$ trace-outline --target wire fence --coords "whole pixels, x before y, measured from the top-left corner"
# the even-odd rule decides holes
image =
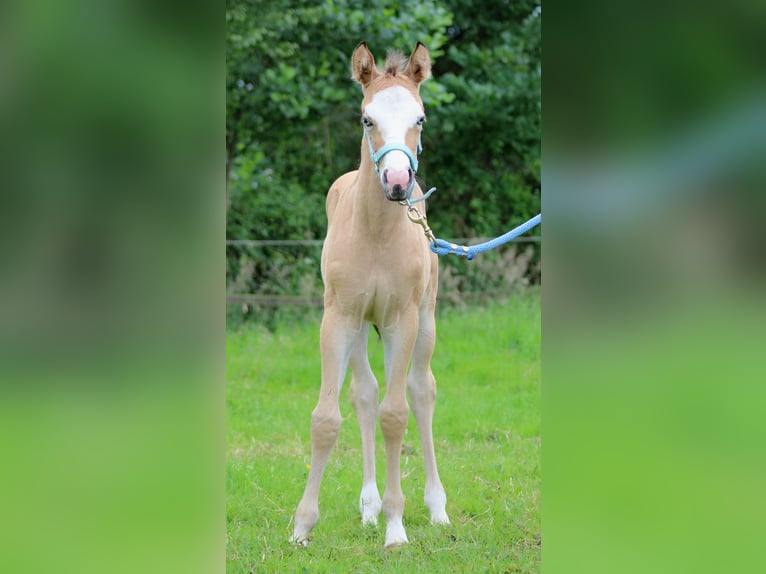
[[[235,240],[226,240],[226,246],[262,247],[303,246],[323,246],[325,240],[252,240],[239,239]],[[473,245],[485,242],[491,240],[491,237],[472,237],[470,238],[461,238],[447,239],[448,242],[460,244]],[[542,237],[538,236],[528,236],[514,239],[511,243],[540,243]]]
[[[519,282],[529,282],[530,275],[539,277],[539,249],[542,236],[523,236],[510,241],[508,246],[490,253],[482,254],[471,262],[451,256],[441,258],[439,299],[446,302],[482,301],[499,297],[506,293],[508,287]],[[310,288],[302,293],[238,292],[242,286],[240,281],[231,281],[227,288],[226,304],[240,306],[245,309],[254,307],[267,308],[288,306],[297,307],[322,307],[321,289]],[[323,247],[324,240],[263,240],[231,239],[226,241],[227,248],[242,248],[259,252],[283,248],[310,247]],[[493,239],[488,237],[450,238],[451,243],[474,245]],[[319,276],[319,250],[316,258],[312,257],[311,267]]]

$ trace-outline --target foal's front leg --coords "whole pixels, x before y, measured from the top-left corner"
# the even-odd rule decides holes
[[[294,531],[290,541],[306,544],[309,533],[319,518],[318,499],[321,481],[330,452],[336,441],[341,423],[341,416],[339,406],[339,395],[347,367],[355,333],[344,327],[343,317],[337,315],[330,310],[325,310],[320,331],[320,347],[322,359],[322,376],[319,400],[311,415],[311,436],[312,448],[310,468],[307,484],[302,498],[297,508],[294,519]]]
[[[400,463],[402,442],[407,425],[409,410],[405,395],[406,375],[418,328],[418,318],[416,308],[410,312],[403,312],[397,326],[382,331],[384,344],[387,390],[379,410],[380,425],[385,442],[387,469],[385,490],[382,502],[382,508],[386,518],[386,529],[385,546],[389,547],[408,543],[403,521],[403,513],[405,500],[401,488]]]

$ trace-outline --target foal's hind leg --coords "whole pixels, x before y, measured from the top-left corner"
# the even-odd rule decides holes
[[[370,368],[367,351],[368,330],[363,329],[353,347],[350,359],[350,365],[352,372],[350,394],[360,429],[363,455],[363,481],[359,504],[363,525],[372,524],[376,526],[382,503],[376,482],[375,461],[375,439],[379,391],[377,382]]]
[[[311,439],[312,445],[311,462],[307,484],[302,498],[295,513],[292,541],[305,544],[309,534],[319,517],[318,498],[322,476],[331,450],[338,436],[341,423],[341,416],[339,408],[339,393],[342,385],[356,333],[345,328],[343,318],[327,309],[324,314],[320,331],[320,346],[322,358],[322,377],[319,401],[311,416]]]
[[[430,363],[435,343],[435,324],[433,306],[425,306],[420,313],[419,328],[412,359],[412,365],[407,380],[408,393],[412,409],[417,423],[424,456],[425,476],[425,490],[424,501],[431,515],[431,522],[435,524],[449,524],[449,519],[446,513],[446,495],[439,477],[435,456],[432,429],[432,424],[436,395],[436,383],[430,367]]]

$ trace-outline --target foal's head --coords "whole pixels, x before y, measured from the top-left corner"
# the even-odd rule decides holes
[[[363,41],[354,51],[352,57],[352,76],[363,87],[362,120],[372,159],[386,197],[394,202],[408,198],[413,188],[421,133],[425,117],[423,103],[419,95],[419,85],[430,76],[431,64],[428,49],[419,42],[408,60],[399,52],[389,52],[384,71],[376,68],[374,57]]]

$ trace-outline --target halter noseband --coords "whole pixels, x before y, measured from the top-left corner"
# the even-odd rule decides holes
[[[370,156],[376,172],[380,176],[379,163],[387,153],[396,150],[403,152],[408,158],[411,167],[414,173],[416,173],[418,168],[418,160],[408,147],[404,145],[394,143],[385,145],[376,152],[374,149],[368,132],[365,130],[365,135],[368,142],[370,152]],[[421,153],[422,149],[421,143],[419,139],[417,150],[418,153]]]
[[[416,173],[418,168],[418,161],[411,151],[408,147],[400,144],[391,144],[385,145],[375,152],[368,131],[364,131],[368,144],[370,153],[370,157],[377,175],[380,176],[379,163],[385,155],[391,151],[397,150],[403,152],[408,157],[413,173]],[[412,182],[407,192],[406,200],[398,202],[403,205],[409,205],[426,200],[437,188],[432,188],[420,198],[411,201],[410,197],[415,186],[413,177]],[[422,151],[421,139],[419,137],[417,148],[417,152],[419,155]]]

